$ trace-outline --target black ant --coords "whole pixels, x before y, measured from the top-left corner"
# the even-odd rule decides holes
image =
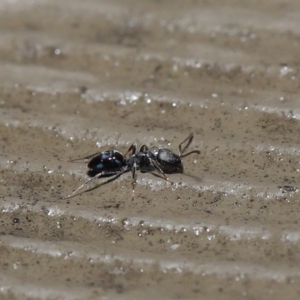
[[[191,133],[183,142],[179,144],[179,155],[176,154],[169,149],[153,147],[149,149],[146,145],[142,145],[138,153],[136,150],[136,145],[132,143],[125,155],[116,150],[110,150],[95,153],[86,157],[73,160],[71,162],[84,159],[90,159],[90,160],[87,166],[89,168],[87,175],[92,177],[80,186],[70,195],[65,198],[66,199],[76,196],[78,191],[80,190],[89,183],[101,177],[107,177],[115,175],[115,177],[106,182],[110,182],[116,179],[124,173],[130,171],[132,172],[132,188],[134,193],[134,189],[136,181],[136,170],[138,169],[142,172],[157,170],[166,181],[169,181],[166,174],[179,173],[183,173],[184,168],[181,159],[193,153],[200,154],[200,151],[196,150],[191,151],[185,154],[184,153],[192,142],[194,135]],[[125,158],[129,153],[129,159]],[[187,144],[182,148],[183,143]]]

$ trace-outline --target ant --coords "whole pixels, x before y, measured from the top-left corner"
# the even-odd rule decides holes
[[[68,199],[77,195],[77,192],[91,182],[101,177],[105,177],[116,176],[104,183],[107,183],[113,181],[122,175],[123,173],[131,171],[132,173],[132,186],[133,194],[136,181],[136,170],[139,169],[142,173],[155,170],[158,171],[162,178],[169,182],[169,180],[166,174],[179,173],[183,173],[184,168],[181,159],[193,153],[200,154],[200,151],[196,150],[191,151],[185,154],[184,153],[192,142],[194,135],[191,133],[184,141],[179,144],[179,156],[170,150],[165,148],[152,147],[149,149],[146,145],[142,145],[138,153],[135,143],[131,145],[125,155],[116,150],[109,150],[102,152],[98,152],[85,157],[72,160],[70,162],[78,161],[83,159],[86,160],[90,159],[87,165],[88,169],[87,176],[92,177],[80,186],[70,195],[64,198]],[[187,144],[182,148],[182,147],[185,142]],[[129,154],[129,158],[125,157]]]

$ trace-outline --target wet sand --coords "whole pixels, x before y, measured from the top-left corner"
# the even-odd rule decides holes
[[[0,201],[1,205],[0,270],[0,299],[300,299],[300,233],[299,228],[300,206],[299,194],[300,114],[299,94],[300,4],[297,0],[233,1],[160,1],[122,0],[108,1],[78,0],[6,1],[0,3],[0,146]],[[196,135],[189,150],[197,149],[202,152],[183,158],[185,173],[169,175],[173,185],[150,173],[138,173],[135,196],[132,200],[131,173],[126,173],[115,181],[70,199],[63,199],[86,180],[86,164],[70,163],[70,159],[109,149],[117,149],[124,154],[131,144],[166,147],[177,153],[177,145],[192,132]]]

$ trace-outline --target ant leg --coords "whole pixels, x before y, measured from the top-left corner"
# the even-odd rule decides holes
[[[124,156],[125,158],[130,151],[131,151],[131,155],[134,155],[136,152],[136,145],[134,144],[132,144],[127,151]]]
[[[133,194],[132,199],[134,198],[135,189],[136,181],[136,163],[134,163],[131,169],[132,173],[132,190]]]
[[[173,183],[172,181],[171,183],[165,173],[163,171],[153,159],[150,159],[151,162],[155,168],[155,169],[159,171],[159,172],[167,182],[170,182],[172,185]]]
[[[94,180],[102,176],[104,172],[102,172],[89,179],[75,190],[73,191],[71,195],[66,196],[64,199],[68,199],[74,196],[75,196],[75,194],[89,183]]]
[[[96,179],[97,179],[104,175],[117,175],[116,178],[112,179],[111,181],[115,179],[128,170],[126,167],[124,170],[118,171],[104,171],[96,175],[89,179],[80,186],[75,190],[72,193],[72,194],[65,197],[62,199],[68,199],[73,197],[77,195],[79,190],[80,190],[86,186],[88,184]]]
[[[96,153],[89,155],[85,157],[81,157],[79,158],[69,160],[68,162],[75,162],[81,160],[85,160],[90,159],[102,153],[103,152],[96,152]]]
[[[181,158],[182,156],[182,155],[186,150],[188,148],[192,141],[194,136],[192,132],[184,141],[179,144],[179,151]],[[181,148],[182,146],[185,142],[187,142],[186,146],[183,149]]]
[[[149,150],[149,149],[146,145],[142,145],[139,151],[140,152],[145,152]]]

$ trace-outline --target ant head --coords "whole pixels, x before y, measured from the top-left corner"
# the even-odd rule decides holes
[[[181,166],[178,166],[175,172],[178,173],[183,173],[184,169],[182,164]]]

